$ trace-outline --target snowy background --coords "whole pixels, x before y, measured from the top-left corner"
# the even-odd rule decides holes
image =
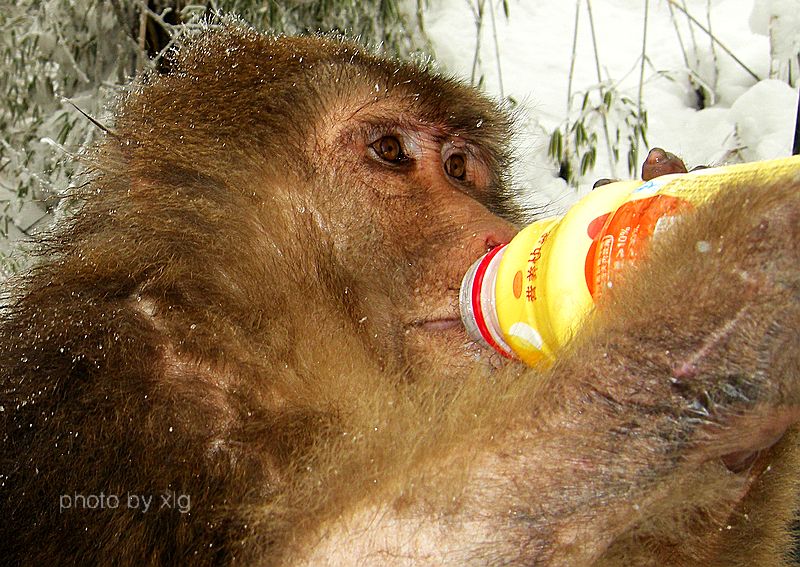
[[[519,118],[517,183],[526,200],[543,207],[545,213],[562,212],[602,177],[629,178],[637,173],[649,147],[660,146],[683,157],[688,166],[766,159],[790,154],[796,113],[800,44],[800,0],[385,0],[332,6],[333,20],[314,23],[324,29],[368,29],[380,21],[375,12],[403,7],[406,28],[384,30],[384,37],[406,36],[419,47],[421,32],[414,24],[418,6],[438,69],[470,81],[512,107]],[[141,4],[129,0],[118,3],[112,13],[104,0],[23,0],[0,7],[0,82],[6,92],[0,115],[0,273],[16,270],[24,262],[7,256],[14,242],[46,225],[73,173],[73,165],[55,158],[79,151],[98,132],[67,100],[104,122],[103,106],[140,64],[130,32],[138,23]],[[302,3],[268,3],[285,18],[314,6]],[[204,6],[185,5],[181,16],[205,13]],[[268,4],[251,0],[251,18]],[[163,21],[164,10],[150,18]]]
[[[670,5],[666,0],[651,0],[645,21],[645,0],[593,0],[591,4],[601,81],[598,76],[587,3],[564,0],[507,0],[508,18],[497,1],[494,18],[485,13],[481,31],[477,78],[483,76],[485,90],[496,97],[510,97],[519,102],[525,120],[519,142],[522,161],[521,181],[531,199],[557,209],[568,206],[600,177],[630,177],[624,158],[612,168],[599,122],[598,153],[594,170],[580,178],[579,188],[568,187],[547,155],[549,133],[580,109],[583,93],[602,84],[638,102],[642,52],[646,55],[642,86],[642,104],[648,113],[647,147],[660,146],[683,157],[688,166],[765,159],[791,154],[798,93],[788,83],[797,83],[797,60],[800,49],[800,0],[681,0]],[[431,37],[440,66],[456,75],[471,77],[477,43],[476,2],[447,0],[431,3],[426,14],[426,30]],[[576,42],[571,109],[567,97],[574,37]],[[699,109],[696,85],[702,85],[707,92],[704,108]],[[690,24],[681,6],[716,38],[716,43],[696,24]],[[622,116],[611,113],[609,127],[612,134]],[[647,151],[642,146],[636,163],[640,165]],[[725,48],[743,63],[738,64]],[[646,46],[642,49],[646,23]]]

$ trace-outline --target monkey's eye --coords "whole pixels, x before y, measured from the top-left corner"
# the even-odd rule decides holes
[[[390,135],[382,137],[373,143],[372,142],[371,146],[379,158],[387,162],[394,163],[400,163],[407,160],[408,158],[404,152],[401,144],[397,137]]]
[[[457,180],[463,181],[466,178],[467,166],[466,156],[461,153],[453,153],[445,160],[444,169],[447,175]]]

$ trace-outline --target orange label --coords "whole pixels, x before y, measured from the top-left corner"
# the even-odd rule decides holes
[[[650,197],[627,202],[620,206],[615,212],[595,218],[587,228],[587,232],[592,241],[586,257],[585,276],[588,289],[595,300],[618,272],[630,261],[643,256],[647,245],[655,232],[659,229],[659,221],[675,216],[694,207],[686,200],[668,195],[655,195]]]

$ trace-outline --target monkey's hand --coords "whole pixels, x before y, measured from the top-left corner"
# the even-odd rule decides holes
[[[672,153],[657,147],[650,150],[642,166],[641,175],[642,180],[647,181],[663,175],[679,173],[685,173],[688,171],[682,159]],[[594,183],[593,189],[617,180],[604,178],[598,180]],[[700,166],[693,169],[699,169],[706,166]]]

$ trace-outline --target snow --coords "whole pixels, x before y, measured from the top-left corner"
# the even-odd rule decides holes
[[[683,157],[688,166],[774,158],[791,154],[798,94],[786,82],[797,75],[797,54],[800,49],[800,0],[684,0],[675,3],[686,7],[691,15],[720,41],[715,45],[697,25],[689,25],[686,15],[663,0],[650,0],[642,100],[648,115],[647,146],[660,146]],[[596,178],[629,176],[622,151],[619,164],[611,170],[601,130],[595,169],[581,179],[578,189],[566,186],[547,157],[549,134],[568,117],[567,95],[577,3],[564,0],[507,0],[509,19],[504,16],[501,0],[495,0],[494,22],[489,15],[491,0],[486,1],[475,80],[493,97],[512,97],[521,104],[523,119],[518,147],[522,169],[518,177],[531,202],[548,205],[550,210],[563,209],[587,192]],[[637,102],[644,26],[645,0],[591,0],[601,80]],[[475,59],[477,32],[475,7],[480,0],[444,0],[430,3],[424,18],[441,69],[469,80]],[[586,0],[580,2],[572,92],[581,94],[572,100],[572,120],[583,92],[599,85]],[[691,68],[698,82],[707,86],[710,94],[703,108],[698,110],[698,99],[686,69]],[[736,56],[741,64],[723,50],[721,44]],[[638,162],[642,160],[647,149],[641,147]]]
[[[793,134],[793,128],[786,127],[794,125],[798,93],[782,81],[769,79],[757,83],[738,98],[731,107],[729,113],[736,125],[739,137],[746,149],[744,153],[746,161],[775,158],[787,155]]]
[[[772,33],[775,38],[773,50],[776,59],[796,58],[800,47],[800,40],[797,31],[800,26],[800,2],[796,0],[756,0],[749,20],[751,29],[755,33],[768,36]]]
[[[519,169],[514,173],[526,201],[541,206],[546,213],[561,212],[588,191],[595,179],[606,177],[627,178],[626,147],[620,149],[620,164],[611,166],[597,115],[589,126],[598,136],[596,166],[578,179],[578,187],[570,187],[560,176],[547,150],[552,132],[568,120],[574,125],[584,92],[590,91],[595,98],[600,84],[637,104],[646,4],[649,8],[642,101],[648,117],[647,147],[660,146],[683,157],[689,166],[766,159],[790,154],[798,95],[787,83],[800,77],[800,0],[672,0],[591,0],[600,72],[598,79],[587,0],[505,0],[510,16],[504,15],[503,0],[439,0],[425,3],[424,22],[441,69],[469,80],[472,74],[490,96],[514,99],[520,127],[516,141]],[[3,227],[10,232],[9,240],[0,240],[0,280],[4,269],[3,252],[23,236],[18,227],[28,228],[43,219],[40,205],[27,200],[22,211],[13,213],[14,224]],[[715,45],[698,25],[690,23],[676,5],[682,6],[719,40]],[[571,104],[568,100],[570,69],[577,13],[577,33]],[[610,113],[609,131],[614,132],[630,106]],[[704,85],[708,96],[702,109],[698,106],[697,85]],[[478,37],[477,6],[484,3],[484,16]],[[13,167],[0,172],[0,185],[10,185],[4,178]],[[51,117],[53,128],[60,128],[60,114]],[[27,159],[23,153],[7,153],[15,160]],[[636,162],[641,163],[647,148],[642,145]],[[0,200],[10,198],[10,194],[0,187]],[[417,2],[405,0],[412,15]],[[724,45],[740,62],[725,52]]]

